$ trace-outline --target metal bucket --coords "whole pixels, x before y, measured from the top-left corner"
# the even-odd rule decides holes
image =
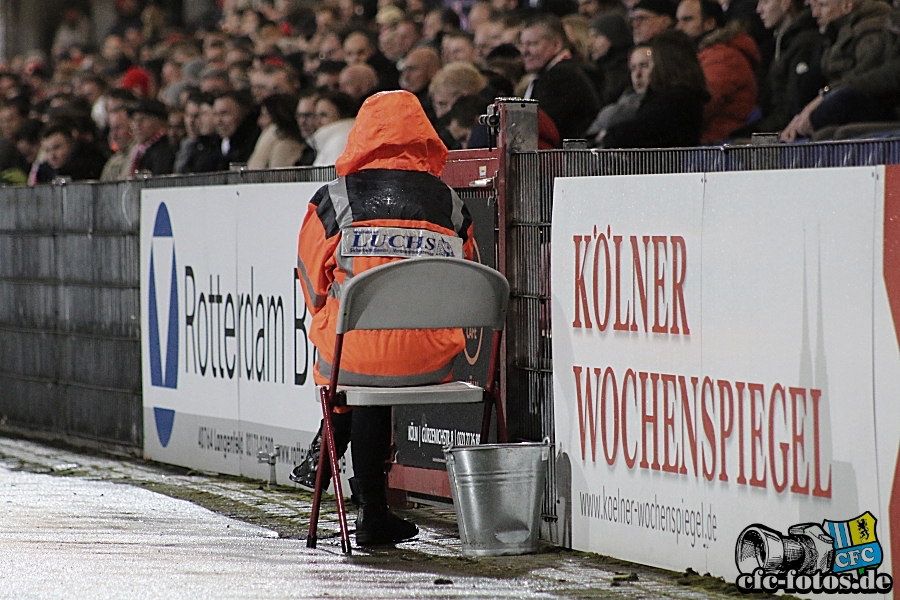
[[[493,444],[444,449],[451,490],[458,521],[463,553],[470,556],[514,555],[535,552],[538,548],[541,504],[544,490],[551,445],[548,438],[542,443]]]

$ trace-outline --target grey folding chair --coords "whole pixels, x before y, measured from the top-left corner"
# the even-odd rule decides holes
[[[507,279],[495,270],[471,261],[454,258],[429,258],[405,259],[374,268],[354,277],[342,289],[330,384],[319,389],[324,421],[324,443],[331,466],[340,525],[342,549],[345,554],[351,554],[348,526],[330,415],[335,406],[392,406],[404,404],[485,403],[481,439],[487,441],[493,407],[496,411],[498,441],[507,442],[506,425],[496,388],[496,379],[502,331],[505,323],[509,289]],[[413,387],[378,387],[338,386],[341,357],[345,333],[355,330],[438,329],[490,327],[493,331],[488,380],[484,388],[460,381]],[[321,451],[307,541],[307,547],[316,548],[318,520],[323,486],[321,478],[326,453]]]

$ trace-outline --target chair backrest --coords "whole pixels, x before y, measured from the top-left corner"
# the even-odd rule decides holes
[[[426,329],[472,327],[490,327],[496,331],[503,330],[509,293],[509,285],[505,277],[494,269],[464,259],[424,257],[400,260],[371,269],[353,277],[341,290],[340,312],[336,330],[338,334],[357,329]]]

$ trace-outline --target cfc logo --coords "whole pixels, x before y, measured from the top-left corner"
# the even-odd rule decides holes
[[[735,562],[741,573],[735,583],[741,592],[774,592],[778,590],[803,593],[886,593],[892,590],[892,577],[886,573],[877,573],[882,561],[882,549],[876,537],[876,519],[870,512],[866,512],[848,521],[824,521],[821,525],[817,523],[796,524],[790,527],[786,536],[762,524],[753,524],[742,531],[737,540],[735,550]]]

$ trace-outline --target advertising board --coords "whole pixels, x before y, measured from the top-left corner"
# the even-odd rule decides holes
[[[900,438],[900,353],[890,307],[900,317],[900,291],[889,301],[891,283],[886,253],[900,238],[889,230],[891,206],[900,202],[894,168],[860,168],[557,179],[554,194],[552,256],[554,395],[560,528],[571,547],[677,570],[691,569],[725,577],[744,589],[765,583],[800,595],[822,591],[866,592],[865,568],[877,590],[884,593],[897,549],[900,497],[891,502]],[[769,564],[759,557],[794,545],[804,550],[807,562]],[[838,539],[848,526],[858,533]]]
[[[279,482],[286,483],[290,469],[299,462],[319,424],[321,411],[312,377],[314,350],[306,335],[309,319],[295,272],[298,234],[309,200],[321,183],[281,183],[142,190],[141,212],[141,316],[145,455],[161,462],[222,473],[269,479],[269,465],[258,461],[258,451],[270,453],[278,446],[276,470]]]

